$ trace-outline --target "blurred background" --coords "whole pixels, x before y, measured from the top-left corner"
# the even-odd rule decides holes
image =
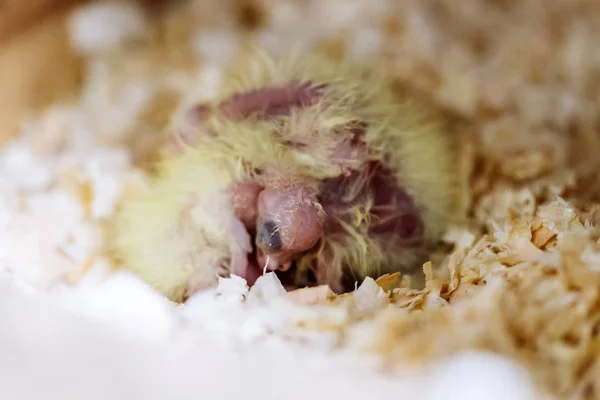
[[[130,141],[134,131],[150,139],[164,125],[180,100],[190,95],[189,85],[196,83],[198,96],[209,96],[221,70],[234,64],[246,45],[254,42],[274,53],[297,47],[386,64],[394,73],[399,88],[412,91],[455,118],[469,123],[476,145],[472,188],[474,200],[499,182],[515,187],[543,177],[545,184],[536,185],[536,197],[558,194],[568,196],[576,192],[575,201],[596,201],[600,190],[595,178],[598,169],[600,82],[600,2],[589,0],[464,0],[456,3],[440,0],[165,0],[93,1],[71,0],[0,1],[0,137],[3,141],[21,132],[27,118],[34,117],[53,104],[97,97],[115,106],[127,96],[127,124],[111,114],[102,128],[111,137]],[[131,85],[143,78],[153,94],[143,96],[141,87]]]

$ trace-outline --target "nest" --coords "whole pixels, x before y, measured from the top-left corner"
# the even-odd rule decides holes
[[[392,275],[364,282],[354,293],[334,297],[327,288],[313,288],[285,294],[286,302],[300,306],[304,316],[291,320],[296,332],[330,332],[338,348],[354,348],[382,358],[389,372],[402,365],[425,365],[465,350],[485,350],[505,356],[526,367],[540,392],[561,398],[598,398],[600,336],[600,237],[597,225],[600,190],[596,177],[599,165],[598,98],[600,58],[594,48],[600,37],[600,3],[591,0],[496,2],[473,0],[452,4],[440,0],[299,2],[291,0],[226,1],[218,3],[199,0],[165,9],[160,16],[128,4],[91,5],[77,10],[70,20],[72,45],[86,61],[86,75],[77,100],[56,103],[23,125],[23,135],[7,145],[2,156],[2,208],[6,238],[2,248],[5,268],[36,286],[73,285],[87,277],[112,275],[113,263],[103,249],[104,226],[123,195],[145,181],[164,127],[182,103],[213,97],[218,92],[220,75],[244,53],[247,42],[255,41],[274,54],[283,53],[291,44],[385,64],[397,75],[398,87],[414,92],[455,119],[467,123],[472,144],[464,164],[470,170],[471,225],[452,228],[444,238],[444,248],[423,266],[426,278],[424,289],[413,289],[408,277]],[[268,282],[278,294],[280,284],[269,274],[254,292],[259,295]],[[102,21],[119,14],[111,35],[102,33]],[[247,301],[251,297],[242,283],[233,291]],[[37,239],[27,237],[28,230],[40,233]],[[320,306],[331,311],[323,318]]]

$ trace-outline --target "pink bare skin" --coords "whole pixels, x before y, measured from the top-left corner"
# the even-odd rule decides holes
[[[168,146],[171,152],[177,154],[181,152],[184,145],[196,145],[201,139],[214,137],[218,133],[205,131],[198,135],[198,128],[209,118],[212,113],[217,113],[228,119],[239,120],[255,116],[262,118],[289,114],[293,108],[303,108],[308,107],[315,103],[322,94],[323,85],[315,86],[309,83],[293,83],[284,86],[256,89],[236,94],[227,99],[222,101],[213,108],[206,104],[200,104],[185,112],[178,129],[172,129],[168,135]]]
[[[373,161],[366,164],[361,171],[355,171],[349,176],[343,176],[325,180],[322,184],[318,200],[323,207],[328,217],[325,222],[324,231],[329,238],[340,243],[344,243],[345,235],[342,223],[351,223],[352,217],[350,212],[352,203],[362,202],[366,195],[373,200],[370,211],[371,217],[368,232],[373,237],[378,237],[382,244],[405,249],[411,254],[416,254],[415,250],[423,244],[423,222],[419,211],[411,198],[403,187],[399,186],[392,171],[385,167],[383,161]],[[343,271],[342,275],[328,266],[332,257],[332,249],[325,247],[321,256],[313,267],[317,285],[329,285],[334,292],[341,293],[353,289],[354,279],[350,271]],[[362,190],[355,191],[355,181],[363,181]]]
[[[313,104],[321,95],[324,86],[314,86],[309,83],[292,83],[283,86],[270,87],[252,90],[235,95],[224,101],[219,104],[218,109],[223,116],[229,119],[243,119],[255,115],[263,117],[268,117],[278,115],[288,115],[293,108],[306,108]]]
[[[235,184],[232,189],[233,206],[235,214],[245,226],[247,230],[253,233],[256,231],[256,222],[258,214],[258,203],[259,195],[264,188],[262,184],[251,179],[241,182]]]
[[[316,245],[322,235],[325,216],[321,206],[317,201],[315,194],[300,184],[292,183],[280,184],[274,187],[270,187],[261,192],[258,201],[258,209],[257,232],[255,242],[258,251],[257,258],[259,265],[263,265],[269,270],[288,270],[297,254],[307,251]]]

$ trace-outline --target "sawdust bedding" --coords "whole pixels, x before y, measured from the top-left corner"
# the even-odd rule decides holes
[[[599,57],[594,45],[600,40],[600,4],[594,1],[461,1],[327,1],[264,0],[253,2],[195,2],[153,21],[129,4],[89,6],[76,11],[71,20],[72,45],[86,57],[87,69],[80,97],[75,102],[56,104],[23,124],[23,135],[6,146],[0,159],[0,220],[4,231],[0,245],[4,284],[17,288],[9,292],[45,295],[77,315],[109,325],[137,341],[160,342],[195,325],[230,344],[241,340],[251,347],[268,337],[316,348],[333,360],[332,349],[360,354],[362,366],[378,361],[373,369],[386,376],[442,365],[442,360],[473,350],[502,356],[510,365],[490,369],[503,383],[482,376],[486,361],[462,370],[452,363],[454,375],[438,376],[438,385],[419,383],[413,394],[429,398],[476,398],[477,394],[489,398],[597,398],[599,388],[600,250],[597,226],[598,117]],[[255,39],[272,54],[283,53],[291,43],[389,64],[397,74],[399,85],[414,90],[468,125],[472,144],[463,166],[470,174],[472,225],[452,228],[444,238],[448,248],[423,266],[426,278],[425,289],[410,289],[406,277],[392,276],[366,281],[353,293],[335,297],[322,286],[286,294],[273,274],[265,275],[250,292],[237,278],[223,280],[218,289],[183,306],[170,306],[131,275],[115,270],[103,247],[104,226],[122,195],[146,179],[145,162],[151,160],[162,130],[179,103],[215,96],[223,70],[237,59],[249,37]],[[333,365],[322,382],[342,395],[344,376],[335,376]],[[372,379],[365,394],[401,389]],[[285,378],[283,373],[260,374],[266,382]],[[357,399],[361,392],[356,387],[344,396]]]

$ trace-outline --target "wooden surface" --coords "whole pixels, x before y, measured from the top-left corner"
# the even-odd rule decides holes
[[[71,49],[68,40],[66,23],[71,6],[78,1],[75,0],[0,0],[0,144],[20,132],[20,121],[23,116],[39,110],[52,102],[72,96],[76,92],[81,76],[81,62]]]
[[[53,14],[58,14],[63,12],[70,7],[78,3],[82,3],[82,0],[0,0],[0,44],[5,42],[25,31],[30,29],[42,20],[47,18]]]
[[[0,145],[10,138],[20,133],[21,122],[24,116],[37,112],[51,104],[66,100],[75,95],[80,85],[83,62],[70,47],[67,31],[67,22],[72,10],[79,5],[93,2],[93,0],[0,0]],[[115,0],[139,2],[150,13],[159,13],[167,6],[173,4],[175,0]]]

